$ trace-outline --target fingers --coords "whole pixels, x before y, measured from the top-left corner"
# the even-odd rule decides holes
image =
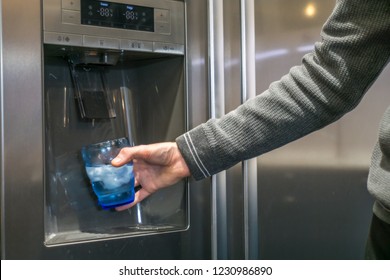
[[[132,203],[120,206],[115,208],[116,211],[122,211],[128,209],[132,207],[143,200],[151,194],[145,190],[141,188],[138,192],[135,193],[134,201]]]
[[[129,162],[133,159],[133,154],[131,150],[133,148],[122,148],[118,155],[114,158],[111,162],[112,165],[118,167],[123,165]]]
[[[159,164],[166,164],[169,159],[169,155],[172,155],[172,147],[177,147],[176,143],[172,142],[168,142],[166,143],[161,143],[145,145],[142,145],[131,147],[122,148],[119,154],[111,162],[112,165],[118,167],[123,165],[135,159],[142,159],[150,163]]]
[[[136,158],[144,158],[148,156],[150,152],[151,147],[153,147],[153,145],[138,145],[140,146],[128,147],[122,148],[119,153],[111,162],[112,165],[118,167],[123,165],[135,159]]]

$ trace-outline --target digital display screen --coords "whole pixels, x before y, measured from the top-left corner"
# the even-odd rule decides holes
[[[106,27],[126,29],[145,31],[154,32],[154,8],[139,6],[134,5],[92,0],[81,0],[81,23],[85,25],[89,25]]]

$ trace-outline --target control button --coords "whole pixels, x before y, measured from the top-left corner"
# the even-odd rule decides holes
[[[170,23],[159,22],[155,22],[155,32],[159,34],[163,34],[167,35],[171,34]]]
[[[90,36],[84,36],[83,45],[89,47],[107,48],[112,49],[119,49],[120,45],[120,41],[117,39],[110,38],[106,38]]]
[[[155,21],[164,22],[170,22],[170,12],[169,10],[159,9],[155,9]]]
[[[44,43],[51,44],[63,45],[82,46],[82,36],[80,35],[62,33],[50,32],[45,32],[44,35]]]
[[[142,51],[151,52],[153,51],[153,44],[152,42],[133,40],[126,40],[122,39],[120,43],[120,48],[124,50]]]
[[[81,24],[81,20],[80,18],[81,16],[79,11],[63,10],[62,13],[62,23],[69,24],[77,24],[77,25]]]
[[[62,9],[71,10],[75,10],[80,11],[80,0],[62,0]]]
[[[164,43],[158,42],[154,42],[154,52],[159,53],[163,53],[180,54],[184,54],[184,45],[174,44]]]

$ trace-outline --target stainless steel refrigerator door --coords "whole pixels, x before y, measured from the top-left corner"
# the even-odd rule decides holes
[[[1,156],[2,201],[1,206],[1,239],[2,259],[207,259],[211,258],[210,229],[210,203],[209,180],[198,182],[189,181],[190,219],[190,226],[187,231],[146,236],[115,239],[53,247],[44,247],[44,179],[43,70],[42,20],[41,1],[37,0],[25,1],[6,0],[1,2],[2,7],[2,84],[1,119],[2,123]],[[188,1],[186,5],[187,13],[187,37],[188,43],[186,63],[186,74],[183,81],[187,100],[187,114],[186,118],[188,129],[208,119],[207,74],[207,40],[204,35],[207,30],[207,22],[199,22],[199,15],[207,15],[207,6],[205,1]]]

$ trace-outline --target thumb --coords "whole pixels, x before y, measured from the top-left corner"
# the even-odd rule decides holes
[[[123,165],[133,160],[133,153],[131,152],[131,148],[122,148],[119,153],[111,162],[112,165],[118,167]]]

